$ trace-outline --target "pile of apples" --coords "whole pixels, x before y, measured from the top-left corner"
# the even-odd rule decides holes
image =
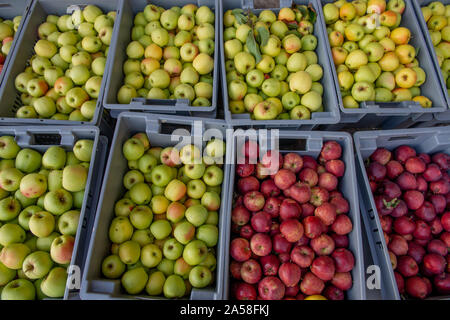
[[[22,18],[22,16],[16,16],[11,20],[7,20],[9,19],[4,20],[0,18],[0,57],[0,72],[2,71],[6,57],[9,53],[12,43],[14,39],[15,32],[17,32],[19,26]]]
[[[288,153],[283,156],[277,151],[269,150],[255,166],[248,160],[258,158],[258,147],[256,142],[248,141],[242,147],[241,154],[245,156],[246,162],[236,166],[236,173],[240,178],[235,182],[236,197],[231,215],[232,225],[232,239],[230,247],[231,262],[229,267],[232,279],[231,294],[238,300],[322,299],[339,300],[345,299],[345,291],[353,287],[351,272],[355,263],[353,253],[348,249],[349,243],[348,235],[353,229],[352,220],[348,217],[349,203],[338,190],[339,178],[343,176],[345,171],[345,163],[341,160],[342,148],[337,141],[326,141],[317,160],[310,156],[301,156],[296,153]]]
[[[190,295],[191,288],[203,288],[213,283],[216,266],[215,248],[218,241],[219,232],[218,228],[221,187],[224,176],[221,166],[225,149],[225,143],[217,139],[209,141],[205,148],[205,153],[203,158],[199,148],[191,144],[186,145],[178,150],[174,147],[151,147],[146,133],[138,133],[123,143],[123,155],[128,161],[129,171],[123,176],[123,186],[127,190],[122,199],[118,200],[115,205],[115,216],[110,225],[111,254],[105,258],[102,264],[102,274],[109,279],[121,279],[122,286],[128,294],[136,295],[144,291],[151,296],[163,295],[167,298],[180,298]]]
[[[133,98],[140,97],[151,99],[188,99],[192,106],[211,106],[211,101],[213,90],[213,83],[212,72],[214,67],[215,31],[214,25],[215,15],[208,6],[198,7],[194,4],[187,4],[181,8],[175,7],[166,10],[163,8],[150,4],[145,7],[143,11],[136,14],[131,34],[132,41],[127,46],[126,53],[128,57],[123,66],[123,71],[125,75],[124,84],[117,93],[117,101],[122,104],[129,104]]]
[[[350,2],[339,0],[333,3],[328,3],[323,6],[323,12],[326,24],[332,55],[336,70],[344,107],[349,108],[358,108],[360,102],[367,101],[386,102],[415,101],[425,108],[432,108],[432,101],[421,94],[420,86],[426,81],[426,73],[420,66],[416,57],[417,51],[409,42],[412,36],[409,29],[400,26],[403,13],[406,5],[404,0],[391,0],[387,2],[383,0],[357,0]]]
[[[450,155],[443,153],[438,153],[431,155],[424,153],[417,154],[416,150],[403,144],[391,152],[384,148],[378,148],[370,155],[366,169],[387,246],[399,292],[413,298],[423,299],[431,295],[450,295],[450,178],[448,174],[450,167]]]
[[[421,10],[424,18],[427,24],[431,40],[433,44],[438,61],[440,67],[450,96],[450,5],[445,5],[438,1],[434,1],[427,6],[422,7]]]
[[[314,51],[317,46],[317,39],[313,34],[316,15],[313,9],[302,5],[291,8],[282,8],[277,15],[269,10],[262,10],[258,17],[252,13],[244,15],[242,9],[229,10],[224,13],[224,47],[226,75],[228,89],[229,107],[231,113],[236,114],[249,113],[252,119],[259,120],[288,119],[311,119],[311,112],[323,112],[322,98],[323,88],[320,82],[323,75],[323,70]]]
[[[2,300],[28,300],[49,298],[62,298],[65,292],[67,277],[67,267],[71,261],[79,220],[93,147],[93,140],[80,139],[76,142],[72,151],[65,151],[62,147],[54,146],[47,149],[43,154],[30,148],[19,148],[13,136],[1,136],[0,141],[0,287]]]
[[[116,12],[112,11],[104,15],[102,10],[93,5],[88,5],[82,10],[76,10],[70,15],[57,16],[53,15],[47,16],[46,21],[41,24],[38,29],[39,38],[34,47],[35,54],[29,59],[29,66],[15,78],[15,86],[20,95],[22,106],[16,111],[16,118],[34,118],[79,121],[91,120],[94,116],[105,67],[107,55],[113,32],[113,26]]]

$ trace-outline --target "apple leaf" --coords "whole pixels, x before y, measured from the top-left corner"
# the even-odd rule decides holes
[[[316,21],[317,17],[317,15],[313,7],[310,2],[310,4],[308,6],[308,13],[309,19],[313,25]]]
[[[298,4],[297,8],[300,12],[302,15],[302,17],[306,18],[310,15],[308,15],[308,11],[306,7],[307,6],[299,5]]]
[[[235,17],[235,18],[239,24],[243,24],[247,23],[248,20],[246,16],[243,13],[245,12],[241,9],[234,9],[233,8],[232,13]]]
[[[246,42],[247,47],[249,51],[254,57],[256,61],[256,63],[259,63],[261,61],[262,57],[260,52],[259,47],[255,39],[254,35],[253,30],[249,30]]]
[[[262,46],[265,46],[267,43],[270,36],[270,34],[268,30],[266,28],[262,27],[258,27],[257,30],[260,38],[260,42]]]
[[[290,29],[297,29],[298,27],[298,26],[297,22],[288,22],[290,23],[286,23],[286,24],[289,30]]]
[[[286,32],[286,35],[293,34],[300,38],[301,38],[304,36],[301,34],[296,30],[288,30],[290,31]]]

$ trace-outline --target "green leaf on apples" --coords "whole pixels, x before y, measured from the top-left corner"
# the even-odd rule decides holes
[[[254,36],[253,30],[249,30],[249,31],[246,42],[247,47],[249,51],[254,57],[256,61],[256,63],[259,63],[260,62],[262,58],[259,47]]]
[[[300,38],[301,38],[304,36],[301,34],[296,30],[291,30],[287,32],[286,31],[286,35],[293,34]]]
[[[295,22],[290,22],[286,23],[286,24],[289,30],[290,29],[296,29],[298,28],[298,24]]]
[[[239,24],[243,24],[247,23],[248,19],[244,14],[244,10],[242,9],[234,9],[233,8],[232,13],[235,17],[235,18]]]
[[[310,22],[313,24],[316,22],[317,16],[317,15],[314,9],[311,4],[311,2],[308,7],[308,14]]]
[[[309,16],[308,11],[306,7],[301,5],[297,5],[297,8],[305,19],[307,19]]]
[[[266,45],[270,36],[270,34],[269,32],[266,28],[262,27],[258,27],[257,29],[259,36],[261,45],[264,46]]]

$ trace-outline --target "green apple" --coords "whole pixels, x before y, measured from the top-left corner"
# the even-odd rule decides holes
[[[206,191],[206,187],[205,183],[201,180],[197,179],[193,180],[190,180],[187,184],[187,195],[191,198],[196,199],[200,199]]]
[[[24,230],[29,231],[29,221],[33,213],[37,212],[42,211],[42,208],[38,206],[34,205],[32,205],[27,207],[21,211],[18,217],[18,222],[19,224]]]
[[[26,276],[31,279],[39,279],[45,277],[49,272],[53,266],[53,262],[51,258],[49,253],[42,251],[35,251],[26,257],[23,263],[22,269]]]
[[[189,281],[193,287],[198,288],[203,288],[207,286],[211,283],[212,279],[212,275],[211,270],[204,266],[195,266],[191,271],[189,275]]]
[[[58,230],[64,235],[75,236],[78,228],[80,213],[78,210],[71,210],[62,214],[58,220]]]
[[[164,195],[156,195],[151,199],[150,204],[152,210],[154,214],[161,214],[165,213],[169,204],[169,202],[167,198],[166,199]]]
[[[8,268],[0,262],[0,284],[2,287],[9,283],[11,281],[16,277],[16,270],[15,270]]]
[[[12,243],[2,248],[0,255],[0,262],[5,266],[10,269],[18,270],[22,268],[23,262],[26,257],[30,252],[29,247],[24,244],[20,243]]]
[[[173,274],[174,266],[174,262],[175,261],[164,258],[163,258],[157,267],[157,270],[163,272],[163,274],[167,277]]]
[[[177,241],[184,245],[188,244],[194,237],[195,235],[195,228],[191,223],[187,221],[183,221],[175,226],[174,231],[174,236]]]
[[[307,120],[311,118],[310,110],[307,107],[300,105],[296,106],[290,111],[290,115],[289,113],[291,119],[300,120]]]
[[[20,183],[22,179],[24,176],[22,172],[15,168],[5,168],[7,169],[3,169],[0,173],[0,184],[1,188],[7,191],[12,192],[16,191],[20,187]]]
[[[360,102],[362,101],[373,100],[375,93],[374,87],[373,84],[368,82],[363,81],[361,82],[356,82],[353,86],[351,91],[352,95],[355,100]]]
[[[151,172],[151,179],[152,183],[160,187],[164,187],[172,180],[170,167],[166,165],[157,165]]]
[[[45,196],[44,201],[44,206],[45,210],[55,215],[60,215],[65,212],[72,208],[73,200],[71,193],[63,189],[59,189],[57,190],[48,192]]]
[[[136,184],[139,183],[144,182],[144,175],[140,172],[137,170],[130,170],[124,175],[123,180],[123,184],[125,188],[129,190],[130,189]]]
[[[102,273],[106,278],[113,279],[118,279],[125,271],[126,267],[125,265],[120,259],[117,255],[110,255],[103,260],[102,265]]]
[[[149,275],[149,277],[148,282],[145,289],[147,293],[148,294],[152,296],[157,296],[162,294],[164,292],[163,291],[164,284],[166,280],[165,274],[160,271],[156,271]]]
[[[207,220],[205,222],[206,224],[217,225],[218,225],[219,218],[218,217],[218,212],[216,211],[209,211],[208,214]]]
[[[150,229],[154,237],[159,240],[164,239],[172,232],[172,227],[168,221],[166,220],[158,220],[156,221],[155,221],[151,224]]]
[[[49,235],[50,236],[45,237],[41,237],[37,238],[36,246],[38,250],[43,251],[50,252],[51,245],[54,239],[55,239],[60,236],[60,234],[56,232],[54,232]]]
[[[206,267],[210,270],[213,271],[215,270],[217,265],[217,261],[215,256],[213,253],[209,252],[207,255],[206,259],[200,264],[198,265]]]
[[[119,244],[131,239],[133,232],[133,227],[128,218],[126,217],[121,216],[113,219],[110,226],[109,231],[109,236],[110,240],[114,243],[118,243]]]
[[[223,180],[223,170],[217,166],[216,165],[212,165],[212,166],[207,167],[203,176],[203,180],[207,186],[217,186],[222,184]]]
[[[56,146],[51,146],[53,147],[48,148],[44,154],[42,158],[42,164],[44,168],[53,170],[56,169],[62,169],[64,166],[66,162],[66,153],[64,149],[60,147]]]
[[[48,212],[44,211],[40,211],[33,214],[30,219],[29,223],[29,227],[31,232],[38,237],[46,237],[50,235],[53,231],[55,227],[55,220],[52,214]]]
[[[129,216],[131,222],[133,226],[137,229],[145,229],[149,228],[152,222],[153,218],[153,214],[149,207],[145,206],[136,206],[131,212]]]
[[[87,168],[79,164],[75,165],[70,165],[65,167],[63,171],[63,177],[62,182],[63,188],[71,192],[77,192],[85,189],[87,178],[88,172]]]
[[[186,245],[183,251],[183,257],[184,259],[189,265],[194,266],[199,264],[204,261],[207,255],[207,247],[206,245],[203,241],[199,240],[193,240]]]
[[[51,270],[41,283],[41,289],[44,294],[49,297],[54,298],[63,298],[66,287],[67,277],[68,277],[66,269],[61,267],[56,267]]]
[[[21,206],[18,200],[17,200],[12,197],[8,197],[1,200],[0,201],[0,221],[8,221],[14,219],[19,214],[21,210]]]
[[[171,260],[175,260],[181,257],[183,250],[184,246],[175,239],[174,238],[170,239],[169,239],[164,243],[163,250],[164,257]]]
[[[152,196],[150,186],[144,182],[139,182],[141,183],[137,183],[131,187],[130,192],[130,196],[131,200],[137,204],[143,204],[147,203],[151,200]]]
[[[0,245],[5,246],[6,246],[13,243],[22,243],[25,241],[26,237],[25,231],[19,225],[10,223],[6,223],[0,227]]]
[[[17,144],[13,136],[3,136],[1,137],[0,138],[0,157],[4,159],[14,159],[17,155],[20,150],[20,148]]]
[[[180,276],[176,275],[170,275],[166,280],[164,283],[163,289],[164,295],[167,298],[180,298],[184,296],[186,291],[186,287],[184,282],[182,278]]]
[[[174,268],[174,274],[181,276],[184,279],[188,279],[190,271],[192,270],[192,266],[191,266],[181,257],[175,261]]]
[[[140,256],[141,252],[140,246],[137,242],[130,240],[129,240],[125,242],[121,244],[120,244],[118,253],[121,261],[126,264],[129,265],[129,264],[133,264],[139,261]]]
[[[156,267],[161,261],[162,259],[162,252],[160,248],[157,245],[153,244],[148,244],[141,248],[141,258],[140,258],[142,263],[145,267],[152,268]]]
[[[36,295],[36,291],[34,286],[32,282],[28,280],[24,279],[17,279],[8,283],[3,289],[1,293],[1,300],[34,300]]]
[[[144,229],[146,230],[135,230],[133,233],[132,240],[138,243],[142,247],[153,242],[154,240],[154,238],[149,229]]]
[[[32,149],[27,148],[23,148],[25,149],[20,150],[16,157],[15,162],[15,167],[21,171],[25,173],[30,173],[37,170],[40,166],[42,157],[40,153]]]
[[[202,225],[198,228],[196,233],[196,237],[198,240],[202,240],[208,247],[213,247],[217,244],[218,240],[219,232],[217,227],[213,225],[203,224],[205,225]]]

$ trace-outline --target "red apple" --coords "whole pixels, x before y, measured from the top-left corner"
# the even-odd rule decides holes
[[[414,222],[411,217],[403,216],[398,218],[394,221],[393,225],[395,232],[401,235],[405,235],[412,234],[414,231],[416,226]]]
[[[240,194],[245,194],[252,191],[258,191],[260,187],[260,185],[259,181],[255,177],[251,176],[248,177],[240,178],[237,184],[238,190]]]
[[[305,246],[297,246],[292,249],[290,256],[292,261],[302,268],[308,268],[311,264],[315,257],[314,251],[308,246],[304,245]]]
[[[450,182],[444,179],[439,179],[441,180],[435,181],[430,183],[429,188],[432,193],[437,194],[445,195],[449,193],[450,191]]]
[[[244,282],[251,284],[255,284],[259,282],[261,278],[262,274],[261,266],[260,265],[257,261],[253,259],[249,259],[242,264],[241,271],[241,277]]]
[[[273,250],[278,253],[289,253],[291,249],[292,245],[291,243],[284,238],[281,234],[278,234],[273,237],[272,242]]]
[[[315,172],[317,169],[317,167],[318,165],[316,161],[313,157],[307,155],[303,155],[305,156],[302,156],[303,160],[303,168],[309,168],[314,170]]]
[[[280,207],[279,215],[281,220],[293,219],[297,219],[300,218],[301,214],[301,208],[299,204],[294,200],[290,199],[284,199],[281,204]]]
[[[408,250],[408,244],[406,240],[402,237],[398,235],[393,234],[392,236],[391,234],[390,240],[388,246],[389,250],[391,250],[395,255],[399,256],[407,254]]]
[[[337,177],[341,177],[344,176],[345,170],[345,163],[341,160],[330,160],[325,163],[325,166],[326,170],[332,174]]]
[[[315,187],[311,188],[311,196],[310,203],[317,207],[325,203],[329,200],[329,192],[325,189],[321,187]]]
[[[332,253],[335,248],[334,240],[328,235],[326,234],[321,234],[321,235],[313,239],[311,239],[310,244],[311,247],[317,255],[321,256],[324,255],[328,255]]]
[[[414,213],[417,217],[425,221],[430,222],[435,219],[436,215],[436,212],[434,207],[431,202],[425,201],[423,203]]]
[[[342,148],[340,144],[338,142],[334,141],[328,141],[326,142],[325,142],[322,148],[320,155],[324,160],[333,160],[338,159],[341,157],[342,153]]]
[[[446,260],[441,255],[434,253],[429,253],[424,256],[423,261],[423,266],[426,271],[431,274],[436,275],[443,273],[445,269],[446,265]]]
[[[254,214],[251,219],[251,224],[253,229],[257,232],[264,233],[269,232],[271,228],[272,222],[270,214],[267,213],[263,211]]]
[[[242,265],[242,262],[240,262],[232,260],[229,267],[230,271],[231,274],[233,278],[239,280],[241,279],[241,275],[240,273]]]
[[[252,237],[250,241],[250,245],[252,252],[258,256],[264,256],[269,255],[272,249],[272,243],[271,239],[268,234],[261,233],[257,233],[252,236]]]
[[[336,218],[336,210],[335,206],[330,203],[323,203],[323,204],[317,207],[314,212],[314,215],[320,218],[325,225],[327,226],[332,225]]]
[[[254,160],[249,162],[251,163],[256,163],[256,159],[258,158],[259,151],[259,147],[257,142],[253,140],[247,140],[242,146],[241,151],[241,155],[244,155],[246,159]]]
[[[256,290],[253,285],[247,283],[241,282],[237,284],[237,285],[234,292],[235,292],[235,298],[238,300],[256,300],[257,296]]]
[[[430,195],[428,198],[428,199],[433,205],[436,213],[439,214],[443,213],[445,211],[446,205],[446,201],[445,196],[441,195]]]
[[[424,161],[421,158],[417,157],[409,157],[405,163],[405,169],[409,172],[413,174],[418,174],[424,172],[426,169],[426,165]]]
[[[431,229],[424,221],[420,220],[416,220],[416,227],[413,233],[413,237],[417,239],[424,240],[429,240],[431,236]]]
[[[333,277],[331,281],[332,284],[338,288],[345,291],[350,289],[353,285],[352,277],[350,272],[336,272]]]
[[[288,287],[286,287],[285,292],[285,296],[288,297],[296,297],[298,294],[299,290],[300,290],[298,285],[294,286]]]
[[[417,262],[411,257],[406,255],[398,258],[398,261],[396,270],[401,273],[404,277],[410,277],[414,276],[418,273],[419,269]]]
[[[331,285],[326,288],[325,289],[323,295],[329,300],[344,300],[344,292],[340,289],[334,286]]]
[[[278,271],[278,274],[281,280],[282,280],[286,287],[289,287],[296,286],[300,280],[301,276],[301,271],[298,265],[294,264],[295,263],[286,262],[281,265]]]
[[[274,182],[278,188],[283,190],[287,189],[293,184],[296,182],[296,178],[295,173],[290,170],[286,169],[281,169],[275,174],[274,178]]]
[[[437,291],[441,294],[446,295],[450,294],[450,274],[448,273],[442,273],[442,274],[435,276],[433,280],[434,285]]]
[[[301,239],[302,236],[304,231],[303,226],[298,220],[294,219],[287,219],[282,222],[280,226],[280,231],[287,241],[292,242],[296,242]]]
[[[324,282],[319,278],[316,276],[311,272],[307,272],[304,276],[300,284],[300,290],[306,295],[316,295],[321,294],[325,286]]]
[[[238,206],[233,209],[231,218],[234,223],[240,226],[242,226],[248,223],[250,219],[250,212],[243,206]]]
[[[341,196],[336,196],[338,197],[332,197],[330,201],[331,204],[335,206],[337,215],[338,214],[345,214],[349,212],[349,204],[347,200]]]
[[[405,289],[407,293],[411,296],[415,298],[423,299],[426,298],[428,291],[426,282],[421,277],[415,276],[407,279],[406,280]]]
[[[441,220],[440,221],[442,226],[445,231],[450,232],[450,211],[448,211],[441,216]]]
[[[343,235],[333,234],[331,236],[333,239],[335,243],[335,247],[338,248],[347,248],[349,245],[349,240],[347,235]]]
[[[302,169],[303,165],[303,160],[301,156],[299,154],[295,153],[288,153],[284,155],[284,157],[283,168],[286,169],[290,170],[295,173],[297,173]]]
[[[444,170],[448,170],[450,167],[450,155],[443,153],[437,153],[432,156],[432,161],[437,164],[438,164],[441,169]]]
[[[426,253],[425,249],[421,246],[414,242],[410,242],[408,245],[408,249],[407,254],[415,260],[417,264],[421,263],[423,258]]]
[[[437,181],[442,178],[442,173],[440,168],[437,164],[433,163],[429,164],[428,164],[425,171],[424,171],[422,175],[424,179],[428,182],[432,182]]]
[[[370,158],[371,160],[379,163],[383,165],[385,165],[391,160],[392,154],[390,151],[384,148],[378,148],[371,154]]]
[[[421,207],[424,202],[424,197],[422,193],[418,191],[414,190],[407,190],[403,195],[403,199],[410,210],[416,210],[420,207]]]
[[[254,233],[255,233],[253,229],[250,224],[249,224],[242,226],[239,232],[239,235],[243,238],[250,240]]]
[[[288,190],[287,188],[290,197],[298,202],[298,203],[303,204],[309,202],[311,197],[311,190],[308,184],[300,182],[298,182],[290,186]]]
[[[302,222],[304,226],[304,232],[307,237],[311,239],[317,238],[318,237],[324,232],[325,228],[325,226],[321,219],[315,216],[309,216],[305,218],[304,218]]]
[[[284,297],[285,293],[285,287],[281,280],[276,277],[272,276],[269,276],[264,278],[259,282],[258,287],[259,296],[264,300],[280,300]]]
[[[240,238],[236,238],[231,241],[230,248],[230,253],[233,259],[237,261],[242,262],[247,260],[250,259],[251,255],[251,251],[249,243],[246,239]]]
[[[395,179],[401,174],[405,171],[404,170],[403,166],[399,162],[395,160],[390,160],[386,165],[386,174],[389,179]]]
[[[298,177],[300,181],[306,183],[311,187],[313,187],[317,185],[319,178],[317,173],[314,169],[308,168],[304,168],[299,172]]]
[[[274,150],[268,150],[263,157],[261,161],[261,163],[265,168],[269,168],[270,171],[274,170],[273,174],[274,173],[276,173],[283,165],[283,157],[278,151]]]
[[[328,191],[332,191],[336,189],[338,184],[338,179],[332,174],[328,172],[323,172],[325,173],[320,174],[318,183],[319,187],[323,187],[324,188]]]
[[[255,166],[254,164],[250,164],[246,163],[244,164],[237,164],[236,167],[236,173],[241,177],[247,177],[252,175],[255,171]]]
[[[427,251],[430,253],[435,253],[440,255],[444,257],[448,254],[448,250],[447,247],[442,240],[436,239],[434,239],[430,241],[427,246]]]
[[[385,166],[382,165],[377,162],[371,162],[367,168],[367,172],[369,179],[369,180],[376,181],[381,181],[385,178],[386,174],[387,171]]]
[[[340,235],[344,235],[348,234],[352,231],[353,227],[352,222],[348,216],[343,214],[341,214],[337,216],[335,220],[331,226],[331,230],[337,234]]]
[[[328,256],[319,256],[321,257],[316,257],[312,263],[311,268],[311,272],[320,279],[324,281],[328,281],[332,279],[336,271],[335,266],[333,259]]]
[[[417,156],[416,155],[416,151],[412,148],[408,146],[404,145],[400,145],[402,146],[397,147],[394,152],[395,156],[395,159],[401,163],[405,163],[409,158]]]
[[[337,273],[338,272],[349,272],[353,269],[355,262],[353,254],[348,250],[344,248],[337,248],[337,249],[333,251],[332,256],[334,260]]]
[[[398,272],[394,271],[394,274],[397,286],[398,289],[400,294],[403,294],[405,290],[405,283],[404,279]]]
[[[314,214],[315,207],[311,204],[309,203],[305,203],[301,205],[302,211],[302,217],[304,218],[309,216],[313,216]]]
[[[255,212],[259,211],[263,209],[265,203],[265,199],[263,195],[263,194],[258,191],[250,191],[244,195],[244,206],[249,210]]]
[[[281,191],[280,190],[275,184],[275,183],[273,179],[266,179],[268,180],[264,180],[261,184],[260,190],[261,192],[266,198],[271,197],[275,197],[279,195],[280,195]]]
[[[260,258],[260,263],[262,267],[263,273],[266,276],[273,276],[278,274],[278,270],[280,265],[280,261],[274,254],[270,255],[264,256]]]
[[[272,218],[275,218],[279,216],[279,212],[281,204],[281,202],[278,198],[272,197],[266,199],[263,211],[264,211],[270,214]]]

